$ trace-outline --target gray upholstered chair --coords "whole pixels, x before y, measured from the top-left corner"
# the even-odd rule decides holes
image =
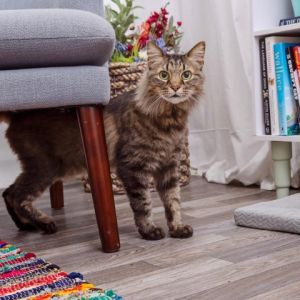
[[[71,106],[76,106],[85,150],[95,209],[103,250],[107,252],[117,251],[119,247],[119,238],[109,170],[109,165],[105,141],[102,111],[102,106],[108,103],[110,96],[110,86],[108,68],[106,64],[110,57],[114,46],[114,31],[108,22],[103,19],[103,5],[102,0],[0,0],[0,111],[25,110]],[[52,207],[62,206],[62,191],[60,183],[54,183],[51,189]]]

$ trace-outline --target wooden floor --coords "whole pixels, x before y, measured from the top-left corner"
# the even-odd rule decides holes
[[[145,241],[140,238],[133,223],[131,210],[124,196],[116,196],[117,209],[122,247],[120,252],[112,254],[105,254],[101,252],[90,193],[84,194],[79,183],[68,184],[65,189],[66,206],[63,211],[51,212],[49,198],[47,194],[38,202],[38,206],[54,216],[60,231],[51,237],[37,233],[22,233],[17,231],[7,214],[1,200],[0,207],[0,239],[4,239],[32,251],[58,265],[67,271],[78,271],[83,273],[88,280],[104,288],[112,288],[126,299],[209,299],[213,300],[278,299],[300,299],[300,237],[296,235],[235,227],[232,213],[235,208],[256,202],[274,199],[276,194],[253,188],[208,184],[203,179],[194,177],[189,186],[182,189],[184,220],[194,226],[194,237],[187,240],[177,240],[166,238],[160,241]],[[156,222],[166,227],[162,208],[156,194],[152,194],[154,199],[154,209]]]

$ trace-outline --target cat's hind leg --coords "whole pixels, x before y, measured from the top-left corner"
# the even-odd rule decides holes
[[[19,175],[14,184],[4,191],[3,195],[7,209],[10,215],[18,228],[22,230],[28,230],[34,227],[39,229],[47,233],[54,233],[57,229],[53,220],[44,213],[33,206],[33,201],[41,195],[52,183],[55,177],[55,172],[51,172],[43,167],[39,166],[39,168],[26,169]]]
[[[31,224],[29,220],[23,218],[23,219],[19,216],[18,216],[13,207],[13,205],[9,199],[9,195],[12,188],[13,190],[13,185],[12,185],[4,191],[2,195],[4,199],[7,210],[12,219],[18,228],[23,231],[29,231],[34,230],[37,228],[35,226]]]

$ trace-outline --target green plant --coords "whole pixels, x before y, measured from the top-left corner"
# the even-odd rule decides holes
[[[106,19],[110,22],[114,29],[116,34],[116,38],[119,43],[125,44],[127,41],[126,33],[131,24],[135,23],[134,22],[137,18],[133,12],[138,8],[142,8],[139,6],[133,6],[133,0],[125,0],[124,4],[119,0],[112,0],[113,3],[117,6],[117,10],[112,8],[111,6],[107,6],[105,7]]]

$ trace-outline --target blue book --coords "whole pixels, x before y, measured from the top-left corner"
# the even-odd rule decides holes
[[[293,94],[292,84],[291,82],[286,56],[286,48],[295,46],[300,44],[288,43],[279,43],[274,45],[274,49],[275,69],[276,77],[277,95],[278,101],[279,117],[280,135],[296,135],[300,133],[299,126],[297,118],[297,109]]]

